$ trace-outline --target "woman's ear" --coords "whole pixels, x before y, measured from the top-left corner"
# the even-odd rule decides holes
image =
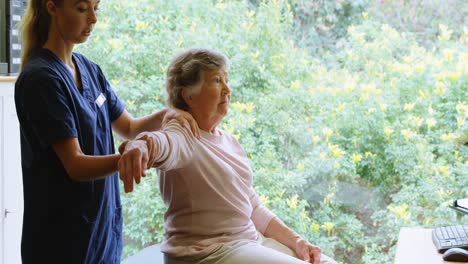
[[[54,2],[50,0],[51,1],[47,1],[46,5],[46,9],[48,13],[50,16],[54,16],[56,13],[56,9],[57,9],[55,4]]]
[[[192,102],[192,96],[190,96],[188,95],[186,90],[184,88],[181,93],[182,96],[185,102],[188,106],[190,106]]]

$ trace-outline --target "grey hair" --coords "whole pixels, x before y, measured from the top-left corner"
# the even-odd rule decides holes
[[[167,100],[168,106],[187,111],[189,107],[182,96],[182,91],[185,90],[188,96],[189,95],[199,94],[203,81],[204,72],[208,70],[218,70],[224,68],[228,69],[228,59],[222,54],[214,50],[198,48],[191,48],[178,53],[173,58],[167,70],[166,82]]]

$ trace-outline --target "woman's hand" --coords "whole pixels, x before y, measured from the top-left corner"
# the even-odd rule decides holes
[[[152,133],[154,132],[142,132],[134,139],[137,140],[142,140],[146,142],[148,153],[148,159],[146,167],[148,169],[152,167],[155,161],[156,155],[156,146],[155,144],[156,140],[152,139],[156,136]]]
[[[124,184],[124,189],[126,193],[133,191],[133,185],[134,181],[139,185],[141,177],[147,176],[145,171],[147,168],[150,155],[149,147],[148,140],[142,139],[143,140],[125,141],[119,148],[119,152],[123,148],[122,154],[120,159],[118,163],[119,175]],[[151,138],[151,142],[153,142]]]
[[[320,263],[321,254],[321,250],[320,247],[311,244],[302,238],[299,237],[296,242],[295,251],[297,257],[309,263],[318,264]]]
[[[318,264],[320,263],[321,253],[321,249],[317,246],[311,244],[305,240],[303,238],[288,227],[277,217],[274,217],[270,222],[267,227],[264,233],[263,233],[265,237],[272,238],[294,251],[298,258],[309,263]]]
[[[192,132],[196,138],[200,138],[200,133],[198,125],[196,121],[191,114],[185,111],[178,109],[168,108],[162,122],[162,126],[163,126],[173,119],[176,119],[181,126],[185,128],[185,125],[184,120],[188,121],[190,128]]]

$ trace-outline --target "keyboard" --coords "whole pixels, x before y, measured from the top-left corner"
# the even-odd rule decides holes
[[[449,226],[437,227],[432,230],[432,239],[439,253],[442,253],[451,248],[462,248],[468,251],[468,225],[455,225],[453,226]]]

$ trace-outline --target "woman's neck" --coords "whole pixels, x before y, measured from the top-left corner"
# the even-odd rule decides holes
[[[52,52],[65,63],[65,64],[71,66],[69,67],[74,67],[72,57],[72,52],[74,47],[74,43],[65,43],[61,37],[56,34],[55,35],[53,30],[49,31],[49,36],[46,42],[44,43],[43,48],[50,50]]]
[[[213,134],[215,134],[217,125],[221,122],[222,118],[223,117],[217,116],[205,116],[201,114],[190,111],[189,112],[197,122],[200,129],[206,132]]]
[[[75,66],[72,56],[72,52],[73,50],[74,44],[68,44],[64,42],[62,38],[58,37],[54,38],[53,36],[58,36],[55,34],[49,34],[49,38],[43,46],[43,48],[50,50],[52,52],[65,64],[72,75],[78,88],[81,89],[81,82],[78,70]]]

